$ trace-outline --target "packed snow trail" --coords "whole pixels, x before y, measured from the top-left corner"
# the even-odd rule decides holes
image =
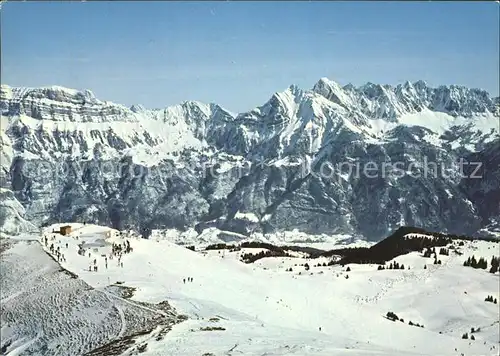
[[[108,343],[114,340],[152,327],[158,324],[156,317],[159,311],[147,310],[144,306],[134,305],[114,296],[92,288],[82,280],[68,275],[46,254],[36,241],[16,241],[2,252],[0,269],[1,285],[1,321],[2,329],[0,333],[1,347],[10,355],[39,355],[50,356],[57,355],[66,356],[82,355],[97,347]]]
[[[118,306],[115,306],[116,310],[117,310],[120,317],[121,327],[120,331],[117,337],[117,339],[122,338],[124,335],[126,331],[127,327],[126,323],[125,316],[122,309]]]

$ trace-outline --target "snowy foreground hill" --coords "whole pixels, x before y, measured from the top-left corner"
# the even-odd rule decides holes
[[[1,87],[0,168],[0,226],[10,234],[32,231],[34,227],[65,221],[91,222],[120,229],[134,229],[147,237],[154,230],[204,231],[211,228],[246,237],[257,234],[275,237],[293,230],[313,236],[347,235],[377,241],[401,226],[420,226],[433,231],[481,235],[500,230],[500,204],[500,152],[498,98],[491,98],[487,92],[453,85],[432,88],[422,81],[392,86],[369,83],[357,88],[351,85],[342,86],[323,77],[308,91],[293,85],[284,91],[276,93],[265,104],[245,113],[233,114],[219,105],[188,101],[172,107],[148,110],[137,104],[129,108],[99,99],[89,90],[79,91],[62,87],[26,88]],[[462,170],[460,162],[479,162],[482,166],[466,165]]]
[[[400,255],[384,263],[387,268],[395,262],[405,268],[378,270],[381,265],[367,264],[335,264],[338,256],[330,254],[312,256],[300,251],[288,251],[286,256],[261,258],[252,263],[241,262],[243,255],[263,252],[263,248],[198,249],[194,251],[162,239],[143,239],[134,234],[94,225],[71,224],[73,230],[67,237],[54,232],[60,225],[47,226],[41,234],[24,234],[1,240],[1,341],[2,355],[154,355],[158,356],[229,355],[387,355],[391,356],[422,355],[498,355],[500,344],[498,300],[499,273],[490,273],[490,260],[499,254],[499,241],[479,241],[455,240],[435,248],[436,256],[422,250]],[[424,237],[436,242],[434,235],[406,234],[391,242],[410,244]],[[464,261],[473,256],[486,259],[487,269],[464,266]],[[122,253],[116,253],[120,244]]]

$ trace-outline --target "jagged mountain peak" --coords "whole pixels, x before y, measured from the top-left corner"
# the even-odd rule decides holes
[[[391,85],[385,84],[378,84],[370,82],[367,82],[367,83],[359,87],[358,90],[365,95],[370,99],[376,99],[381,97],[385,97],[389,96],[392,89]]]
[[[344,90],[338,83],[325,77],[323,77],[315,83],[311,90],[314,92],[318,93],[329,92],[340,92]]]
[[[326,77],[321,77],[315,84],[313,87],[313,92],[315,87],[321,88],[322,87],[327,87],[336,88],[342,89],[339,83],[335,82],[335,81],[330,79]]]
[[[130,107],[130,110],[135,113],[140,113],[146,111],[145,107],[143,105],[139,104],[135,104]]]
[[[295,95],[299,95],[304,91],[299,86],[295,84],[291,84],[286,90]]]
[[[419,80],[414,83],[414,85],[415,87],[423,89],[423,88],[427,88],[428,86],[427,82],[423,80]]]
[[[356,87],[351,83],[349,83],[341,88],[345,89],[344,90],[348,91],[352,91],[356,90]]]
[[[341,85],[336,82],[325,77],[323,77],[313,86],[312,91],[317,94],[337,104],[346,108],[353,104],[352,102],[351,93],[349,90],[345,90]]]
[[[281,102],[283,104],[288,105],[293,102],[298,103],[309,94],[310,95],[309,91],[303,89],[295,84],[290,84],[285,90],[276,92],[274,93],[268,103],[270,103],[277,101]]]
[[[67,102],[77,104],[83,104],[87,102],[92,102],[96,103],[100,102],[92,91],[88,89],[80,90],[69,88],[62,86],[56,85],[40,87],[11,87],[7,85],[2,85],[2,93],[10,93],[12,97],[4,99],[21,100],[25,100],[29,98],[37,99],[46,98],[54,101],[63,102]]]
[[[394,122],[403,115],[419,112],[426,110],[443,112],[455,117],[471,117],[478,113],[488,114],[497,111],[495,102],[485,90],[479,89],[473,89],[457,85],[442,85],[436,88],[432,88],[425,82],[420,80],[413,83],[409,81],[394,86],[369,82],[357,88],[352,85],[342,87],[335,82],[327,78],[321,78],[314,86],[312,90],[331,101],[343,106],[354,112],[359,116],[369,119],[382,119]]]
[[[407,80],[403,84],[399,84],[395,87],[395,91],[398,92],[403,92],[410,93],[414,96],[417,91],[417,89],[413,83]]]
[[[292,84],[284,90],[273,93],[270,99],[262,105],[256,107],[248,112],[238,114],[237,118],[244,120],[255,120],[259,121],[265,117],[273,117],[277,115],[289,115],[294,111],[294,107],[300,102],[305,92],[296,85]]]

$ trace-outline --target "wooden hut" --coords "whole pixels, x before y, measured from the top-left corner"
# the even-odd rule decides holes
[[[67,235],[71,233],[72,229],[70,225],[68,225],[60,227],[60,231],[59,231],[61,235]]]

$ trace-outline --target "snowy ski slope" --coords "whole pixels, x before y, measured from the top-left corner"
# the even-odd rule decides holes
[[[120,235],[117,231],[93,225],[72,224],[74,232],[69,236],[56,235],[55,244],[59,246],[66,259],[61,265],[98,290],[118,281],[129,287],[137,288],[131,301],[157,303],[166,300],[180,312],[188,316],[189,320],[177,325],[160,341],[148,335],[138,338],[135,345],[144,346],[144,355],[367,355],[498,355],[498,305],[483,301],[488,294],[498,298],[499,275],[461,266],[469,255],[488,258],[499,254],[497,242],[468,242],[459,248],[464,255],[440,256],[442,265],[432,265],[433,260],[414,253],[397,257],[397,261],[411,269],[377,271],[377,265],[361,265],[313,267],[329,259],[308,260],[304,258],[266,258],[249,265],[239,262],[239,255],[249,249],[235,252],[221,251],[195,252],[163,240],[148,240]],[[108,260],[107,270],[102,256],[111,253],[110,243],[121,243],[129,241],[133,251],[122,256],[123,267],[115,260]],[[482,328],[473,341],[460,338],[472,328]],[[383,316],[391,310],[406,322],[391,322]],[[83,242],[89,247],[84,255],[77,254],[78,244]],[[97,259],[98,272],[90,272],[87,267]],[[426,326],[421,328],[408,325],[409,320]],[[55,227],[51,225],[43,233],[49,236]],[[312,268],[307,271],[300,265],[307,262]],[[124,354],[135,354],[137,346]],[[193,282],[182,281],[192,276]],[[202,329],[216,327],[221,330]],[[291,266],[292,272],[285,271]]]

